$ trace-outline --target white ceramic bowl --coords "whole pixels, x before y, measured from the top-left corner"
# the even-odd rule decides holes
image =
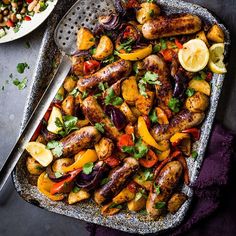
[[[58,1],[59,0],[55,0],[51,1],[48,1],[48,7],[43,11],[39,13],[37,13],[33,16],[29,16],[31,17],[31,20],[29,21],[23,21],[20,27],[18,32],[15,33],[13,29],[13,28],[6,30],[6,35],[1,38],[0,39],[0,43],[4,43],[12,41],[20,38],[30,33],[31,32],[43,23],[48,17],[55,7]]]

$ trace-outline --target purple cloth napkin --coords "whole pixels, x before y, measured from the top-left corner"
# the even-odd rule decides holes
[[[192,204],[182,224],[172,231],[167,232],[161,235],[171,235],[175,236],[180,235],[209,235],[214,233],[214,236],[225,234],[226,236],[236,235],[236,226],[233,220],[227,220],[227,218],[232,218],[232,210],[236,211],[236,204],[233,205],[236,199],[232,197],[232,190],[234,190],[234,196],[236,196],[236,186],[228,186],[230,168],[233,164],[232,154],[233,150],[233,140],[234,138],[232,134],[224,129],[220,124],[216,124],[213,128],[203,164],[201,168],[199,176],[196,182],[191,185],[194,191],[194,195]],[[90,236],[129,236],[130,234],[116,230],[92,224],[88,224],[87,228],[90,232]],[[226,220],[223,221],[220,212],[223,213]],[[230,196],[232,203],[230,204],[227,197]],[[214,215],[207,218],[205,217],[212,215]],[[228,212],[224,212],[227,208]],[[222,225],[222,222],[227,223]],[[226,234],[223,232],[229,232]]]

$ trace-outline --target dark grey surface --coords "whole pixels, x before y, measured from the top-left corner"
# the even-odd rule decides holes
[[[26,74],[29,79],[28,87],[22,91],[18,91],[11,83],[5,86],[5,90],[0,92],[0,166],[12,148],[16,139],[19,134],[19,130],[27,95],[30,87],[30,78],[33,72],[44,27],[42,27],[30,35],[16,42],[0,45],[0,87],[4,84],[10,73],[17,74],[15,69],[17,62],[27,62],[31,67]],[[11,180],[9,180],[6,187],[0,194],[0,235],[75,235],[88,235],[83,222],[54,214],[45,211],[30,205],[21,200],[13,188]],[[236,50],[235,42],[236,38],[236,0],[230,0],[225,1],[219,0],[205,1],[201,0],[190,1],[206,7],[218,15],[224,22],[231,32],[232,46],[231,50],[229,72],[226,77],[222,95],[220,101],[217,114],[217,119],[222,121],[224,125],[236,132],[236,107],[235,103],[236,99],[236,72],[234,71]],[[25,49],[25,41],[30,41],[31,45],[31,49]],[[236,215],[232,215],[233,219]],[[224,217],[222,215],[222,223]]]

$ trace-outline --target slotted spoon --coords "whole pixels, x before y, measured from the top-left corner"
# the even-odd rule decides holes
[[[61,20],[56,28],[54,36],[54,40],[58,47],[61,51],[63,56],[60,64],[54,78],[53,78],[34,111],[31,116],[26,126],[0,171],[0,192],[3,187],[25,149],[25,146],[30,140],[33,135],[36,128],[40,123],[49,106],[70,70],[71,64],[69,56],[76,52],[76,44],[77,30],[82,26],[87,27],[93,30],[98,17],[103,11],[105,15],[109,12],[114,10],[114,6],[112,0],[92,0],[88,1],[82,0],[78,0],[64,16]]]

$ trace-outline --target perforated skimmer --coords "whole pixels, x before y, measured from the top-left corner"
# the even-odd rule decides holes
[[[78,0],[72,7],[65,15],[61,20],[58,25],[55,31],[54,39],[58,47],[68,55],[72,55],[76,50],[76,44],[77,30],[82,26],[86,27],[93,30],[97,22],[98,18],[102,13],[107,14],[115,10],[112,0],[92,0],[88,1],[84,0]]]

